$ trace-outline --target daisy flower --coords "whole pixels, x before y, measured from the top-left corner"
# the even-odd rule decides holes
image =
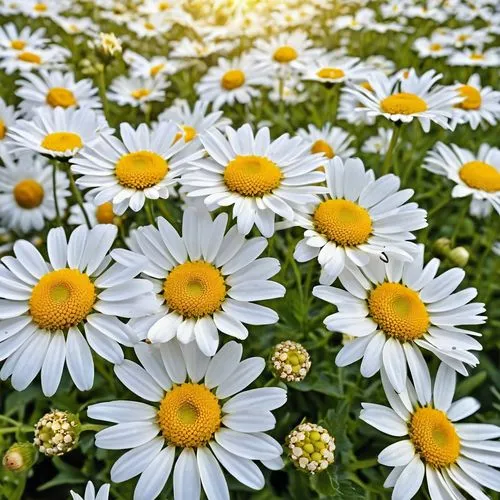
[[[16,110],[14,106],[8,106],[4,100],[0,97],[0,153],[2,149],[8,149],[8,139],[7,134],[11,126],[15,124],[20,114],[20,112]]]
[[[464,397],[453,402],[457,374],[443,363],[439,368],[433,384],[428,373],[424,379],[413,384],[408,380],[400,395],[395,393],[382,370],[382,381],[390,407],[369,403],[362,403],[363,409],[360,414],[360,419],[384,433],[393,436],[407,438],[387,446],[378,456],[379,463],[393,468],[383,485],[387,488],[393,488],[392,499],[411,499],[416,495],[425,479],[431,500],[454,499],[463,499],[462,491],[479,500],[491,498],[482,491],[483,486],[500,492],[500,471],[494,468],[500,465],[498,458],[500,443],[494,439],[500,437],[500,427],[491,424],[459,422],[475,413],[480,407],[479,401],[471,397]]]
[[[339,58],[338,54],[328,54],[311,60],[300,68],[303,80],[316,81],[322,83],[327,83],[331,84],[349,81],[359,81],[366,80],[372,69],[364,63],[360,62],[360,59],[356,57],[343,57]]]
[[[473,200],[485,200],[500,214],[500,149],[484,144],[480,146],[477,154],[453,144],[448,146],[440,142],[427,154],[423,168],[436,174],[445,176],[457,184],[452,191],[452,197],[460,198],[472,195]]]
[[[344,160],[354,155],[356,151],[355,148],[351,148],[350,145],[355,138],[339,127],[334,127],[331,123],[327,123],[320,129],[310,123],[306,129],[301,129],[297,130],[297,135],[304,139],[310,146],[310,153],[321,153],[329,159],[338,156]]]
[[[250,126],[246,124],[237,130],[230,127],[226,128],[226,137],[216,129],[209,130],[200,138],[210,158],[195,160],[180,180],[190,197],[203,197],[206,206],[210,211],[220,206],[233,206],[232,214],[237,221],[237,227],[241,234],[247,235],[255,224],[263,236],[269,237],[274,234],[275,214],[292,221],[295,209],[305,203],[315,203],[318,199],[317,193],[325,193],[325,188],[315,185],[324,181],[324,174],[316,170],[325,161],[322,154],[309,154],[310,145],[298,137],[291,138],[286,134],[271,142],[269,129],[265,127],[259,130],[255,137]]]
[[[56,16],[53,20],[56,24],[62,28],[65,32],[71,35],[77,35],[82,34],[89,35],[94,38],[99,32],[99,26],[90,18],[68,17]]]
[[[143,107],[146,103],[158,101],[163,101],[165,98],[165,89],[169,87],[170,83],[165,80],[161,75],[154,78],[139,78],[133,77],[119,76],[111,82],[107,96],[109,100],[117,103],[121,106],[129,105],[136,107],[140,106]]]
[[[166,32],[171,30],[173,24],[167,20],[163,15],[156,15],[154,16],[150,16],[146,18],[139,18],[134,19],[128,23],[127,27],[140,38],[147,38],[145,39],[157,38],[164,36]]]
[[[115,463],[111,470],[112,482],[122,482],[140,475],[134,493],[134,500],[154,500],[163,491],[169,477],[173,474],[173,499],[178,500],[199,500],[202,488],[209,500],[230,500],[228,487],[222,467],[238,481],[255,491],[264,487],[264,476],[255,461],[260,461],[265,467],[275,470],[283,467],[281,445],[266,433],[275,427],[276,420],[271,411],[282,406],[286,401],[286,392],[277,386],[245,390],[260,374],[265,366],[265,360],[257,357],[241,360],[242,346],[234,341],[228,342],[214,357],[207,357],[198,350],[195,343],[183,345],[173,340],[160,346],[141,344],[134,349],[142,365],[127,360],[115,367],[115,374],[126,387],[146,402],[118,401],[90,405],[87,412],[91,418],[116,424],[97,433],[94,441],[98,448],[115,450],[128,449]]]
[[[368,90],[362,86],[356,86],[352,88],[347,88],[346,91],[352,93],[361,103],[363,107],[357,109],[372,117],[382,116],[395,122],[404,123],[411,122],[414,118],[419,120],[424,132],[429,132],[432,121],[444,128],[450,128],[448,121],[452,114],[452,106],[460,101],[460,97],[449,87],[435,86],[436,82],[441,79],[442,75],[436,73],[433,69],[418,77],[415,72],[411,72],[407,78],[394,85],[394,81],[381,73],[373,73],[367,80],[372,90]]]
[[[111,202],[106,202],[100,205],[96,205],[92,202],[84,202],[83,205],[85,211],[89,219],[91,227],[93,227],[98,224],[114,224],[118,225],[120,221],[120,217],[115,214],[113,210],[113,206]],[[73,225],[77,225],[86,224],[86,220],[80,206],[78,204],[70,205],[70,214],[68,218],[68,224]]]
[[[224,104],[228,104],[232,105],[236,102],[244,104],[248,104],[252,99],[260,95],[260,91],[255,87],[260,86],[269,86],[273,83],[265,71],[257,71],[255,67],[255,62],[248,54],[231,60],[223,58],[218,58],[218,65],[211,67],[208,71],[195,86],[196,92],[200,99],[211,103],[214,110],[221,108]]]
[[[234,43],[227,41],[219,41],[210,39],[194,40],[188,37],[183,37],[182,39],[173,41],[171,46],[171,50],[169,54],[171,58],[184,59],[184,60],[195,59],[193,60],[203,59],[215,54],[219,55],[227,53],[234,48]]]
[[[500,51],[496,48],[491,48],[484,51],[477,49],[465,49],[460,52],[458,51],[451,54],[447,61],[449,65],[454,66],[479,67],[496,67],[500,66]]]
[[[484,126],[488,124],[492,126],[496,125],[497,121],[500,116],[500,91],[493,90],[491,87],[481,87],[481,82],[479,74],[472,74],[466,84],[457,83],[455,89],[463,99],[461,102],[456,104],[453,109],[452,124],[452,128],[459,124],[468,123],[473,130],[477,129],[480,124]]]
[[[53,18],[57,16],[62,12],[68,9],[72,4],[67,0],[23,0],[22,5],[22,11],[28,16],[32,18],[48,17]]]
[[[279,260],[272,258],[257,258],[267,246],[266,238],[258,237],[246,241],[234,226],[226,235],[227,215],[222,213],[213,222],[207,211],[188,207],[184,212],[182,236],[163,218],[157,218],[159,230],[151,226],[138,228],[131,238],[130,246],[135,252],[145,255],[150,261],[143,273],[154,281],[158,304],[164,304],[153,317],[134,319],[129,325],[133,330],[144,334],[151,342],[165,342],[176,336],[183,344],[195,340],[203,353],[210,356],[216,352],[219,341],[218,330],[242,340],[248,337],[248,330],[242,323],[257,325],[272,324],[278,322],[278,316],[272,309],[251,302],[281,297],[285,296],[285,288],[280,284],[268,280],[280,271]]]
[[[111,135],[102,136],[97,142],[84,148],[72,161],[72,171],[82,176],[76,182],[82,189],[93,188],[87,193],[95,204],[99,205],[112,200],[114,213],[121,216],[129,206],[135,212],[142,209],[147,199],[169,198],[169,188],[177,182],[183,165],[200,157],[203,153],[201,149],[183,151],[186,145],[184,141],[176,139],[179,129],[173,122],[162,122],[153,132],[143,123],[136,129],[127,123],[121,123],[120,128],[121,140]]]
[[[14,23],[10,22],[0,27],[0,46],[6,49],[14,51],[23,51],[26,47],[37,48],[45,46],[49,39],[44,38],[46,31],[44,28],[39,28],[33,31],[30,26],[25,26],[19,31],[17,27]],[[5,57],[3,54],[1,57]]]
[[[0,62],[0,69],[4,70],[6,74],[10,75],[16,71],[24,72],[37,71],[43,68],[59,68],[64,66],[64,61],[71,56],[71,52],[65,48],[52,45],[47,48],[25,46],[26,48],[21,50],[6,52],[5,56]]]
[[[377,135],[369,137],[362,146],[361,151],[367,153],[371,153],[381,155],[385,155],[389,149],[390,144],[394,131],[393,129],[387,129],[380,126],[377,131]]]
[[[56,216],[52,178],[52,170],[46,159],[38,155],[26,152],[17,156],[0,154],[5,167],[0,167],[0,209],[2,224],[6,227],[22,233],[27,233],[33,230],[40,231],[44,228],[46,221],[52,221]],[[65,173],[56,171],[56,192],[59,210],[63,213],[67,206],[67,197],[71,194],[68,190],[69,182]]]
[[[453,294],[464,278],[465,272],[459,268],[450,269],[436,278],[440,260],[432,259],[425,267],[423,259],[424,249],[420,244],[413,262],[404,262],[391,259],[386,263],[377,258],[371,258],[368,264],[361,269],[345,268],[338,278],[346,290],[321,285],[314,288],[313,295],[336,305],[339,311],[327,317],[324,322],[329,330],[357,337],[342,348],[336,359],[337,366],[343,367],[362,359],[360,373],[366,377],[372,377],[383,366],[392,385],[397,392],[403,391],[408,366],[414,380],[423,378],[426,365],[420,349],[426,349],[459,373],[467,375],[465,365],[476,366],[479,361],[470,351],[482,349],[481,344],[471,337],[478,334],[457,325],[482,325],[486,319],[482,314],[485,310],[483,303],[469,303],[477,294],[476,288],[468,288]]]
[[[391,260],[412,260],[412,254],[416,249],[415,243],[408,241],[415,238],[411,232],[427,226],[425,210],[421,209],[414,203],[406,203],[415,192],[411,189],[399,191],[400,181],[398,177],[391,174],[383,176],[376,180],[372,170],[366,171],[362,161],[358,158],[348,159],[344,163],[338,156],[326,164],[326,180],[328,192],[323,199],[302,207],[295,220],[295,224],[305,228],[304,237],[297,245],[294,256],[297,261],[302,262],[317,258],[322,269],[320,280],[321,284],[331,284],[346,266],[352,268],[365,266],[369,261],[370,255]]]
[[[146,58],[141,55],[130,50],[126,50],[123,57],[126,63],[130,65],[130,72],[132,77],[145,79],[154,78],[163,75],[170,75],[176,73],[181,67],[180,62],[173,62],[165,57],[163,56],[155,56],[148,58]]]
[[[90,480],[86,486],[83,498],[77,493],[72,490],[71,489],[70,493],[72,497],[72,500],[108,500],[109,496],[110,485],[106,484],[102,485],[100,489],[96,492],[93,484]]]
[[[5,380],[11,376],[12,387],[19,391],[25,390],[41,370],[41,386],[45,396],[52,396],[57,391],[65,362],[77,388],[83,392],[93,386],[94,366],[90,347],[100,356],[112,363],[121,363],[124,358],[120,345],[133,346],[134,334],[117,317],[128,318],[153,313],[151,306],[154,298],[149,280],[133,279],[144,269],[145,257],[123,249],[110,250],[117,233],[116,225],[99,225],[90,230],[84,224],[75,229],[67,241],[63,227],[49,230],[47,241],[47,251],[50,262],[46,262],[37,249],[25,239],[16,241],[13,248],[15,257],[2,257],[0,288],[0,327],[3,333],[0,343],[0,360],[6,360],[0,372],[0,379]]]
[[[453,52],[453,48],[447,44],[447,38],[441,35],[437,35],[430,38],[422,37],[415,40],[413,44],[413,49],[418,53],[419,57],[424,58],[430,57],[431,58],[439,58],[444,57],[449,55]]]

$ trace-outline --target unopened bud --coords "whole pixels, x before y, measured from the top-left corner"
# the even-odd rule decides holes
[[[37,451],[32,443],[24,442],[26,443],[14,443],[6,452],[3,457],[2,463],[5,469],[14,472],[22,472],[31,468],[37,460]]]
[[[467,265],[470,255],[467,249],[463,247],[457,247],[452,250],[448,253],[448,258],[450,262],[459,267],[464,267]]]
[[[434,251],[438,256],[442,258],[447,257],[450,251],[451,247],[451,241],[450,239],[445,237],[441,237],[435,242],[433,247]]]
[[[37,423],[35,427],[35,434],[34,443],[40,452],[48,456],[58,456],[63,455],[74,449],[78,443],[81,427],[78,416],[66,411],[55,410],[44,415]]]
[[[289,382],[297,382],[303,380],[307,374],[311,366],[310,356],[306,349],[300,344],[291,340],[287,340],[276,345],[271,358],[272,369],[276,376]]]

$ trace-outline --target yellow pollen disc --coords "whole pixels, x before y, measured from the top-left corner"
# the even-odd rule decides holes
[[[7,131],[7,129],[3,120],[0,119],[0,140],[2,140],[5,138]]]
[[[363,82],[360,84],[361,86],[362,87],[370,92],[373,92],[374,89],[368,81],[364,82]]]
[[[34,10],[38,12],[45,12],[47,9],[47,5],[43,3],[38,3],[34,5]]]
[[[339,79],[345,76],[345,72],[341,69],[337,68],[323,68],[318,71],[317,71],[316,75],[320,78],[329,79]]]
[[[207,387],[201,384],[185,383],[174,387],[171,391],[167,392],[161,402],[158,412],[158,423],[165,439],[169,444],[183,448],[195,448],[206,445],[213,437],[214,433],[221,427],[221,409],[217,398]]]
[[[25,48],[26,44],[27,43],[23,40],[12,40],[10,46],[15,50],[22,50]]]
[[[165,64],[161,63],[154,66],[150,69],[150,75],[154,77],[155,76],[164,68]]]
[[[244,84],[246,79],[243,71],[237,69],[233,69],[228,71],[222,76],[221,81],[221,85],[224,89],[229,90],[233,90],[240,87]]]
[[[423,336],[427,331],[429,324],[429,316],[425,306],[417,293],[404,285],[397,283],[387,282],[379,285],[371,291],[368,300],[369,311],[373,319],[386,334],[395,338],[403,342],[415,340]]]
[[[112,202],[107,202],[98,206],[95,213],[97,221],[101,224],[110,224],[114,223],[114,219],[115,215],[113,209]]]
[[[330,159],[334,157],[335,153],[332,147],[325,141],[320,139],[321,140],[317,140],[312,146],[311,149],[311,153],[315,154],[316,153],[323,153],[326,157]]]
[[[234,159],[229,162],[224,172],[224,181],[229,190],[243,196],[254,197],[261,197],[272,192],[272,191],[280,186],[282,175],[281,169],[273,162],[267,158],[253,155],[237,155]]]
[[[297,59],[298,55],[297,51],[293,47],[289,46],[281,46],[274,52],[273,57],[274,60],[280,63],[288,63],[296,59]]]
[[[463,42],[467,41],[470,37],[471,36],[466,34],[462,34],[458,36],[458,40],[462,42]]]
[[[87,275],[76,269],[62,269],[46,273],[34,287],[29,303],[30,307],[30,313],[34,321],[40,328],[52,331],[66,329],[77,325],[84,320],[91,311],[96,299],[95,287]]]
[[[313,218],[315,230],[338,245],[351,247],[361,245],[367,241],[372,231],[372,222],[368,211],[350,200],[338,199],[331,199],[323,202],[319,204],[314,213]]]
[[[480,53],[474,53],[470,55],[470,59],[473,60],[482,60],[484,59],[484,55]]]
[[[73,150],[77,148],[81,148],[83,145],[81,138],[78,134],[69,132],[55,132],[47,135],[42,141],[41,146],[46,149],[53,151],[64,152],[68,150]]]
[[[144,22],[144,27],[148,30],[154,30],[155,28],[155,27],[152,23],[146,22],[145,24]]]
[[[18,59],[22,61],[31,63],[36,64],[40,64],[41,62],[41,57],[37,54],[30,52],[23,52],[18,55]]]
[[[170,7],[169,3],[167,2],[160,2],[158,5],[159,10],[162,11],[168,10]]]
[[[131,96],[135,99],[138,100],[144,97],[146,97],[152,92],[149,90],[144,88],[140,88],[131,92]]]
[[[473,87],[468,85],[462,85],[458,90],[461,96],[466,98],[461,102],[455,106],[465,110],[476,110],[480,108],[482,101],[480,91]]]
[[[409,93],[396,93],[382,100],[380,104],[381,108],[384,113],[409,115],[426,111],[428,108],[425,101],[417,95]]]
[[[442,49],[442,45],[438,43],[434,43],[430,45],[430,50],[433,51],[440,51]]]
[[[59,87],[55,87],[50,89],[46,97],[46,101],[50,106],[55,107],[59,106],[65,108],[76,105],[77,102],[73,93],[69,90],[65,88]]]
[[[496,168],[489,164],[479,161],[472,161],[464,164],[459,171],[459,176],[464,183],[473,188],[488,192],[493,192],[500,191],[500,173]]]
[[[187,125],[181,125],[182,131],[183,132],[179,131],[174,138],[174,142],[176,142],[182,138],[183,137],[185,142],[187,143],[191,141],[197,136],[197,132],[195,128],[191,126]]]
[[[44,196],[44,190],[41,184],[33,179],[25,179],[18,183],[14,188],[13,192],[16,203],[21,207],[25,209],[32,209],[38,207],[42,203]]]
[[[444,412],[433,408],[424,407],[416,410],[411,419],[409,426],[409,435],[414,446],[417,452],[425,462],[436,468],[446,467],[452,465],[460,455],[460,441],[455,428]]]
[[[226,295],[226,287],[224,279],[219,270],[211,264],[204,261],[196,261],[194,262],[186,262],[173,268],[166,278],[163,288],[164,297],[169,308],[175,311],[184,317],[191,318],[198,318],[213,314],[220,309]]]
[[[122,156],[116,165],[115,174],[120,184],[123,186],[134,189],[145,189],[153,186],[159,183],[167,174],[169,169],[167,161],[156,153],[148,151],[137,151]]]

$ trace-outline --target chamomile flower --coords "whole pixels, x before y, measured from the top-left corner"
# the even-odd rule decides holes
[[[361,81],[366,80],[372,68],[361,62],[359,58],[355,57],[340,57],[336,54],[328,54],[314,59],[300,67],[303,80],[307,80],[330,84],[351,81]]]
[[[304,139],[310,146],[310,153],[321,153],[329,159],[338,156],[344,160],[354,155],[356,150],[350,146],[354,138],[341,128],[332,126],[330,123],[327,123],[320,129],[310,123],[306,129],[299,129],[296,134]]]
[[[470,351],[481,350],[481,344],[471,337],[480,334],[464,329],[463,325],[482,325],[487,318],[481,315],[485,310],[483,303],[470,302],[477,294],[476,288],[468,288],[453,294],[464,278],[465,272],[459,268],[453,268],[435,278],[440,262],[434,258],[424,267],[424,249],[420,244],[412,262],[404,262],[393,259],[386,263],[372,257],[367,265],[360,269],[346,267],[339,277],[345,290],[326,286],[316,286],[312,292],[316,296],[335,305],[339,311],[325,318],[324,322],[329,330],[347,334],[355,338],[346,344],[337,355],[336,365],[342,367],[362,359],[360,371],[363,376],[370,377],[377,373],[383,366],[392,385],[398,393],[404,389],[408,365],[414,381],[423,379],[426,366],[421,350],[427,350],[458,372],[467,375],[466,365],[475,366],[480,362]]]
[[[91,228],[98,224],[114,224],[118,225],[120,221],[120,217],[115,214],[113,210],[113,206],[111,202],[106,202],[100,205],[96,205],[92,202],[84,202],[83,205],[90,222]],[[77,226],[87,223],[81,208],[78,204],[70,205],[70,214],[68,218],[68,224]]]
[[[447,61],[449,65],[454,66],[479,67],[500,67],[500,51],[496,48],[491,48],[486,50],[476,49],[465,49],[462,51],[457,51],[450,55]]]
[[[195,343],[183,345],[174,340],[160,346],[137,345],[135,351],[142,365],[127,360],[114,368],[116,376],[129,389],[147,402],[115,401],[90,405],[87,414],[94,419],[108,421],[116,424],[96,434],[96,447],[115,450],[128,449],[115,463],[111,470],[112,482],[123,482],[140,474],[134,493],[134,500],[154,500],[163,490],[172,472],[173,475],[173,499],[178,500],[199,499],[202,488],[209,499],[229,500],[229,491],[221,465],[235,479],[251,489],[257,490],[264,487],[264,476],[254,461],[260,461],[266,468],[277,469],[283,467],[282,446],[265,432],[274,429],[276,420],[271,411],[282,406],[286,400],[286,393],[282,388],[270,387],[245,390],[260,374],[266,365],[264,359],[255,357],[241,361],[242,347],[235,342],[228,342],[214,357],[207,357],[198,350]]]
[[[479,148],[477,154],[453,144],[449,146],[439,142],[428,154],[425,160],[424,168],[436,174],[445,176],[457,184],[452,191],[452,197],[459,198],[472,196],[473,200],[485,200],[500,214],[500,149],[483,144]]]
[[[71,3],[67,0],[23,0],[22,5],[23,12],[28,16],[34,18],[46,17],[53,18],[70,7]]]
[[[416,247],[410,240],[415,238],[411,232],[427,226],[425,210],[421,209],[414,203],[406,203],[414,193],[412,189],[399,190],[400,184],[399,178],[391,174],[383,176],[376,180],[372,170],[366,171],[361,159],[347,159],[344,163],[338,156],[326,164],[326,178],[328,193],[322,200],[303,206],[293,223],[306,229],[304,237],[297,245],[294,256],[300,263],[316,258],[322,268],[320,279],[321,284],[331,284],[346,267],[352,268],[365,266],[369,261],[371,255],[392,260],[411,260]]]
[[[136,130],[127,123],[121,123],[120,128],[121,141],[113,136],[102,136],[99,140],[80,151],[79,155],[72,160],[72,171],[82,176],[77,181],[77,185],[84,189],[91,188],[88,195],[97,206],[109,201],[113,202],[113,211],[118,215],[122,215],[129,206],[135,213],[143,208],[146,199],[169,198],[169,188],[177,182],[183,165],[200,157],[203,153],[201,149],[185,149],[186,143],[177,136],[179,129],[173,122],[163,122],[152,132],[143,122]]]
[[[91,37],[96,37],[99,32],[99,26],[90,18],[70,17],[66,17],[58,16],[52,19],[57,24],[67,33],[71,35],[78,35],[83,34],[93,36]]]
[[[145,79],[154,78],[163,75],[170,75],[175,73],[180,69],[181,65],[177,62],[173,62],[165,57],[163,56],[154,56],[150,58],[146,58],[139,54],[129,50],[124,53],[124,59],[130,66],[130,72],[132,77]]]
[[[110,486],[111,485],[107,484],[102,485],[96,493],[95,487],[91,481],[89,481],[86,486],[84,494],[84,497],[83,497],[71,490],[70,493],[72,497],[72,500],[108,500],[109,496]]]
[[[206,58],[214,54],[218,54],[219,55],[227,53],[234,47],[234,44],[228,41],[221,41],[206,39],[200,40],[192,39],[188,37],[184,37],[177,41],[173,41],[171,47],[170,57],[180,59],[188,60],[192,59],[195,60]]]
[[[70,51],[62,47],[52,45],[48,48],[34,47],[34,48],[26,46],[26,49],[6,52],[5,56],[0,62],[0,69],[4,70],[6,74],[11,74],[17,71],[23,72],[38,71],[43,68],[50,69],[60,68],[65,66],[64,62],[71,55]]]
[[[462,491],[479,500],[491,498],[482,491],[483,487],[500,492],[500,471],[494,468],[499,466],[498,453],[500,442],[494,440],[500,436],[500,427],[491,424],[459,423],[479,410],[480,403],[472,397],[464,397],[453,402],[457,374],[442,362],[432,384],[428,371],[422,380],[414,381],[415,387],[408,379],[400,394],[394,392],[384,371],[382,371],[382,381],[390,407],[371,403],[362,403],[363,409],[360,414],[360,419],[384,433],[393,436],[407,438],[387,446],[378,456],[379,463],[393,468],[383,485],[387,488],[393,488],[392,499],[411,499],[418,493],[425,479],[431,500],[463,499]]]
[[[226,235],[227,215],[222,213],[213,222],[206,211],[188,207],[184,212],[182,238],[164,218],[157,218],[159,230],[151,226],[138,228],[131,239],[130,246],[135,252],[144,254],[150,261],[143,273],[154,281],[158,304],[163,304],[158,313],[151,317],[133,320],[129,325],[133,330],[144,334],[151,342],[165,342],[176,336],[181,343],[189,343],[195,339],[203,354],[212,355],[216,352],[219,341],[219,331],[243,340],[249,335],[243,323],[260,325],[276,323],[279,317],[272,309],[251,302],[285,296],[283,285],[267,280],[278,272],[280,267],[277,258],[258,258],[268,244],[265,238],[259,237],[248,240],[233,227]]]
[[[107,94],[109,100],[117,103],[121,106],[129,105],[134,107],[143,106],[147,103],[157,101],[163,101],[165,98],[165,89],[169,87],[170,83],[166,81],[162,75],[155,78],[140,78],[123,76],[119,76],[112,81]]]
[[[389,129],[381,127],[379,127],[377,131],[377,135],[369,137],[362,146],[361,150],[366,153],[371,153],[381,155],[385,155],[389,148],[392,137],[394,132],[393,129]]]
[[[8,149],[8,143],[9,139],[7,134],[11,126],[15,124],[20,114],[20,112],[16,110],[14,106],[10,106],[6,104],[4,100],[0,97],[0,151]]]
[[[172,28],[172,23],[167,20],[164,16],[160,15],[150,16],[146,18],[137,18],[128,23],[128,28],[140,38],[144,38],[148,39],[153,38],[157,38],[163,35]]]
[[[352,15],[343,15],[335,17],[331,23],[331,27],[337,30],[348,29],[354,31],[359,31],[368,28],[375,23],[375,12],[371,9],[367,8],[363,8],[358,10]]]
[[[22,51],[27,48],[37,48],[45,46],[49,40],[45,37],[46,31],[44,28],[40,28],[33,30],[28,26],[24,26],[20,31],[14,23],[10,22],[0,27],[0,46],[5,49],[13,51]],[[6,57],[3,53],[0,57]]]
[[[452,89],[434,85],[443,76],[431,70],[419,77],[414,72],[410,72],[407,78],[395,84],[393,80],[380,73],[373,73],[368,79],[371,91],[362,86],[345,89],[351,93],[361,102],[362,107],[357,110],[373,117],[382,116],[394,122],[407,123],[415,119],[419,120],[424,132],[429,132],[431,121],[444,128],[449,128],[448,121],[452,114],[452,106],[462,100]]]
[[[89,79],[84,79],[79,81],[75,81],[75,77],[73,73],[67,72],[41,70],[39,74],[29,73],[24,74],[22,79],[15,82],[19,87],[15,94],[23,100],[20,107],[25,116],[33,116],[34,110],[41,107],[48,108],[62,107],[63,108],[82,108],[97,109],[101,107],[101,103],[97,94],[98,90],[93,86],[93,82]]]
[[[226,137],[216,129],[209,130],[200,138],[209,156],[195,161],[182,178],[182,183],[190,197],[202,197],[209,211],[221,206],[233,206],[232,213],[237,222],[239,233],[247,235],[255,224],[263,236],[270,237],[275,232],[275,214],[291,221],[294,217],[294,210],[306,203],[315,203],[319,199],[317,194],[325,192],[324,188],[316,185],[324,180],[324,174],[316,170],[324,161],[324,155],[309,153],[310,145],[298,137],[290,138],[287,133],[272,142],[268,127],[260,129],[255,137],[250,126],[246,124],[237,130],[230,127],[226,128]]]
[[[0,209],[2,225],[21,233],[27,233],[33,230],[42,231],[47,221],[53,220],[56,216],[52,178],[52,171],[46,159],[41,156],[26,152],[18,155],[0,155],[5,167],[0,167]],[[66,198],[70,195],[68,188],[69,182],[66,175],[60,171],[56,171],[56,193],[60,212],[64,213],[67,206]]]
[[[445,37],[437,35],[431,38],[427,38],[423,37],[416,39],[413,44],[413,48],[417,51],[419,57],[424,58],[430,57],[431,58],[439,58],[444,57],[449,55],[453,52],[453,48],[446,43],[447,39]]]
[[[144,269],[145,257],[123,249],[110,250],[118,230],[114,225],[99,225],[90,230],[81,225],[73,231],[67,241],[63,227],[49,230],[47,241],[48,263],[32,244],[24,240],[17,240],[13,247],[14,257],[2,257],[0,292],[1,301],[0,316],[0,327],[4,333],[0,342],[0,360],[6,360],[0,372],[0,378],[4,380],[10,377],[13,387],[20,391],[26,389],[41,370],[42,390],[47,397],[57,392],[65,362],[72,379],[79,390],[88,390],[93,386],[94,366],[90,347],[98,354],[112,363],[121,363],[124,358],[119,344],[131,347],[135,339],[131,330],[117,317],[143,316],[152,312],[151,304],[154,298],[149,280],[133,279]]]

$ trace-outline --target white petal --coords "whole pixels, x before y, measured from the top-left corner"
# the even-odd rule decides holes
[[[232,413],[256,410],[273,410],[284,405],[287,399],[287,394],[285,390],[277,387],[267,387],[265,388],[261,388],[253,389],[237,394],[225,403],[222,409],[224,413]]]
[[[155,422],[147,421],[140,421],[138,422],[129,422],[117,424],[107,428],[97,433],[95,437],[95,445],[100,448],[109,449],[125,449],[138,447],[152,440],[161,431]]]
[[[453,422],[461,420],[469,416],[478,411],[480,407],[480,403],[474,398],[470,397],[464,397],[452,403],[447,412],[448,418]]]
[[[142,473],[134,491],[134,500],[153,500],[161,493],[170,475],[175,458],[175,447],[169,446],[161,451],[151,462]]]
[[[207,387],[211,389],[219,385],[228,377],[232,375],[238,366],[242,355],[242,346],[234,341],[230,341],[222,347],[212,359],[211,359],[206,372],[204,382]]]
[[[249,358],[241,362],[230,376],[227,377],[217,388],[216,395],[219,399],[223,399],[229,397],[242,390],[250,384],[261,374],[265,367],[265,363],[264,359],[255,357],[256,358]]]
[[[385,448],[378,456],[378,460],[382,465],[391,466],[406,466],[414,457],[416,453],[414,446],[410,440],[404,440],[392,444]]]
[[[425,467],[419,456],[417,454],[402,472],[395,484],[394,489],[392,494],[392,498],[400,500],[410,500],[417,493],[421,486],[424,478],[425,471]]]
[[[395,390],[399,393],[404,389],[406,382],[407,368],[406,361],[401,343],[392,337],[386,341],[383,351],[383,363],[388,377]]]
[[[93,419],[117,423],[121,423],[155,419],[157,415],[157,409],[154,407],[144,403],[133,401],[122,400],[118,401],[114,401],[89,405],[87,411],[88,416]]]
[[[50,397],[54,395],[59,386],[64,366],[66,355],[66,344],[64,334],[60,331],[51,335],[52,338],[46,354],[41,373],[41,379],[43,392],[46,397]]]
[[[403,420],[391,409],[381,405],[368,403],[362,403],[363,409],[360,413],[360,419],[384,433],[394,436],[400,437],[408,434],[408,428],[406,422]]]
[[[156,382],[146,370],[137,364],[129,360],[125,359],[120,365],[115,365],[114,372],[121,382],[130,390],[145,400],[156,402],[161,400],[164,395],[164,391]]]
[[[225,428],[221,428],[215,435],[215,439],[217,443],[230,452],[236,455],[252,460],[264,460],[274,458],[282,453],[282,449],[280,445],[266,434],[262,433],[247,434],[238,432]]]
[[[452,402],[455,390],[456,378],[456,372],[445,363],[441,363],[438,369],[434,383],[433,400],[435,408],[439,409],[445,412],[447,412]]]
[[[174,500],[199,500],[201,491],[200,477],[196,457],[194,451],[190,448],[185,448],[180,455],[175,466],[174,473]]]
[[[199,472],[203,488],[207,496],[208,500],[229,500],[229,490],[223,473],[216,459],[207,447],[200,447],[197,451],[197,460]]]

